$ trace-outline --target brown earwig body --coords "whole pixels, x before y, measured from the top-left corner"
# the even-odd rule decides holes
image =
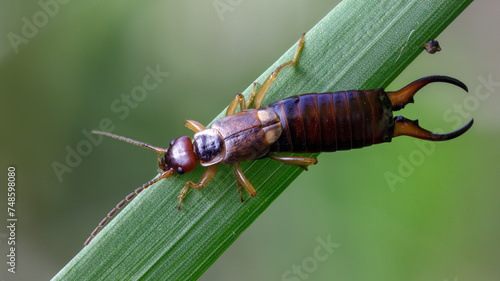
[[[399,91],[386,93],[383,89],[371,90],[357,90],[315,94],[316,93],[290,97],[273,103],[263,108],[277,113],[281,121],[284,132],[270,148],[270,152],[294,152],[301,153],[330,152],[364,147],[384,142],[390,142],[394,136],[407,135],[428,140],[448,140],[462,134],[472,125],[472,121],[463,128],[454,133],[440,135],[431,133],[419,127],[416,121],[412,121],[400,116],[393,118],[393,112],[403,108],[408,102],[412,102],[412,96],[421,88],[430,82],[445,82],[453,84],[467,90],[466,86],[458,80],[444,76],[431,76],[417,80]]]
[[[443,141],[457,137],[466,132],[473,124],[473,119],[464,127],[454,132],[446,134],[436,134],[421,128],[416,120],[412,121],[400,116],[393,118],[393,111],[397,111],[413,101],[413,95],[424,86],[433,82],[444,82],[456,85],[467,91],[467,87],[461,81],[445,76],[431,76],[422,78],[395,92],[386,92],[382,89],[372,90],[357,90],[328,93],[313,93],[290,97],[273,103],[265,107],[261,107],[264,96],[280,71],[295,64],[304,42],[303,34],[292,60],[280,66],[269,76],[256,93],[254,85],[250,99],[245,102],[244,97],[239,93],[230,104],[225,117],[216,121],[208,128],[195,121],[187,120],[185,125],[196,133],[192,141],[186,135],[173,140],[167,149],[161,148],[109,133],[94,131],[94,133],[104,135],[151,149],[159,153],[158,159],[160,176],[138,188],[118,204],[99,224],[85,243],[86,246],[111,217],[122,207],[137,194],[159,180],[169,177],[176,173],[183,174],[191,171],[199,164],[208,167],[198,183],[188,181],[178,197],[179,202],[178,209],[189,188],[199,189],[205,186],[215,175],[219,164],[233,165],[241,199],[243,201],[242,187],[252,196],[257,195],[255,190],[240,168],[240,162],[268,157],[286,164],[295,165],[307,170],[307,166],[317,164],[316,158],[275,154],[279,152],[297,152],[302,153],[327,152],[365,147],[374,144],[391,141],[393,137],[404,135],[431,141]],[[238,105],[242,111],[236,113]],[[248,108],[253,103],[253,109]]]

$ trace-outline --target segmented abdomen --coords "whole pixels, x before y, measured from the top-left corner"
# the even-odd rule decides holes
[[[282,123],[283,132],[277,141],[270,147],[270,152],[300,152],[298,153],[344,150],[363,147],[382,142],[389,142],[392,137],[394,126],[391,103],[386,94],[382,89],[375,90],[356,90],[331,93],[313,93],[290,97],[273,103],[261,110],[270,109],[278,114]]]

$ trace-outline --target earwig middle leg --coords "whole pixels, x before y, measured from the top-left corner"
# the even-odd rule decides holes
[[[237,94],[231,103],[230,103],[226,112],[226,116],[229,116],[234,114],[235,113],[238,106],[239,104],[240,106],[240,110],[242,110],[246,109],[245,99],[243,95],[240,93],[238,94]]]
[[[238,191],[241,195],[241,199],[243,202],[243,198],[241,190],[241,186],[243,186],[250,196],[254,197],[257,193],[253,186],[250,182],[245,176],[242,171],[239,163],[235,163],[234,165],[235,171],[235,176],[239,188]]]
[[[207,185],[213,178],[215,175],[217,171],[217,165],[212,165],[214,166],[209,166],[205,171],[203,175],[197,184],[192,181],[188,181],[178,197],[179,203],[178,207],[177,208],[179,211],[181,208],[181,204],[189,188],[198,189],[200,189]]]
[[[274,153],[269,153],[268,156],[270,158],[288,165],[294,165],[299,167],[307,171],[308,170],[307,166],[317,164],[317,159],[312,157],[291,156],[289,155],[278,155]]]
[[[299,54],[303,46],[305,33],[303,33],[300,40],[293,58],[292,60],[285,63],[279,66],[265,81],[260,88],[255,97],[254,106],[255,110],[260,108],[265,95],[270,87],[277,77],[279,72],[285,68],[289,67],[294,66],[298,59]]]
[[[237,190],[240,195],[240,202],[243,203],[244,201],[243,195],[242,186],[239,182],[238,180],[237,182],[238,190]]]
[[[258,84],[259,83],[254,83],[251,94],[247,102],[245,104],[245,99],[243,95],[238,93],[229,105],[228,108],[226,112],[226,116],[234,115],[239,104],[240,110],[244,110],[248,108],[254,99],[255,95],[255,89]]]

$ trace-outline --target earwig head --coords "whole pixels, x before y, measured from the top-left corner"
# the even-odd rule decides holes
[[[192,171],[196,166],[198,162],[198,157],[194,151],[192,142],[190,138],[185,135],[171,141],[169,148],[166,149],[153,146],[149,144],[141,142],[128,138],[106,132],[96,131],[92,131],[92,133],[106,136],[127,142],[136,145],[148,148],[159,153],[159,166],[160,172],[169,172],[168,177],[174,173],[183,174]]]
[[[193,145],[191,139],[185,135],[180,137],[172,140],[168,149],[166,149],[164,154],[159,163],[159,168],[164,171],[171,170],[179,174],[187,173],[191,171],[196,167],[198,162],[198,158],[194,151]]]
[[[171,177],[174,173],[182,174],[191,171],[196,167],[198,159],[193,149],[193,145],[189,137],[185,136],[180,137],[171,141],[170,147],[166,149],[153,146],[149,144],[137,141],[132,139],[102,131],[92,131],[93,134],[103,135],[130,143],[136,145],[148,148],[159,153],[159,161],[160,175],[154,179],[146,183],[141,187],[131,193],[116,205],[99,224],[84,243],[85,246],[89,244],[92,240],[104,226],[109,219],[121,208],[129,201],[142,191],[160,180]]]

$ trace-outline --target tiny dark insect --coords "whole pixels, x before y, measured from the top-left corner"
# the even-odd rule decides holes
[[[440,46],[438,41],[436,40],[431,40],[427,42],[426,43],[424,47],[427,52],[431,54],[433,54],[442,50]]]
[[[436,134],[419,127],[417,120],[413,121],[400,116],[393,118],[393,111],[397,111],[413,101],[414,94],[428,83],[437,82],[451,83],[467,91],[467,87],[461,82],[448,76],[431,76],[420,79],[395,92],[386,92],[382,89],[370,90],[355,90],[330,93],[311,93],[287,98],[262,107],[263,98],[281,70],[296,63],[304,42],[303,33],[292,60],[281,65],[267,78],[257,92],[255,82],[249,100],[245,102],[243,95],[238,94],[229,105],[225,117],[215,121],[208,129],[196,121],[188,120],[184,124],[195,133],[193,141],[185,135],[172,140],[169,148],[162,148],[106,132],[94,131],[93,133],[107,136],[151,149],[159,153],[158,161],[160,175],[134,191],[118,204],[99,224],[86,241],[86,246],[111,217],[132,198],[151,185],[176,173],[183,174],[192,171],[199,163],[207,168],[199,182],[188,181],[178,197],[179,202],[178,209],[189,188],[197,189],[204,188],[216,174],[218,165],[227,164],[234,166],[240,201],[243,201],[242,186],[251,197],[256,196],[256,190],[240,169],[240,162],[268,157],[283,163],[300,167],[307,170],[307,166],[317,164],[316,158],[276,154],[277,152],[300,153],[329,152],[364,147],[383,142],[390,142],[393,137],[404,135],[431,141],[443,141],[452,139],[465,133],[473,124],[473,120],[457,131],[446,134]],[[238,105],[242,111],[236,113]]]

